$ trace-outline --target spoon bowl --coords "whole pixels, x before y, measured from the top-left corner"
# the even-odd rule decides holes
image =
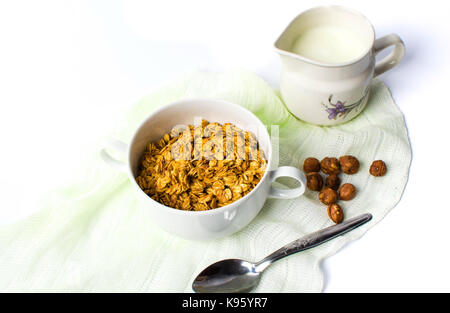
[[[203,293],[232,292],[247,292],[253,289],[259,283],[260,277],[260,272],[257,271],[254,264],[243,260],[235,259],[227,259],[215,263],[209,266],[199,274],[193,283],[192,287],[195,292]]]

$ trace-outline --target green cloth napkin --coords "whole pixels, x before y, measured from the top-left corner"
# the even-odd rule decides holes
[[[259,260],[283,245],[306,234],[332,224],[323,205],[318,202],[316,192],[307,191],[305,195],[295,200],[268,200],[261,212],[251,224],[235,235],[215,241],[195,242],[172,236],[153,225],[137,202],[134,191],[126,176],[103,164],[98,155],[98,151],[85,151],[92,156],[92,162],[85,165],[86,171],[72,183],[51,194],[38,204],[41,209],[33,216],[0,229],[0,291],[147,292],[191,292],[192,279],[206,266],[223,258],[241,258],[251,261]],[[323,274],[319,266],[321,260],[335,253],[348,242],[356,239],[383,218],[399,201],[407,181],[411,157],[411,151],[403,116],[393,101],[387,88],[380,80],[373,80],[369,104],[362,114],[351,122],[335,127],[318,127],[301,122],[289,114],[277,93],[255,74],[240,71],[221,73],[195,73],[158,89],[131,107],[110,137],[128,142],[138,124],[157,107],[183,98],[198,97],[219,98],[240,104],[252,111],[267,125],[280,125],[280,165],[300,166],[306,157],[313,156],[319,158],[351,154],[357,156],[361,163],[360,171],[354,175],[342,175],[343,181],[352,183],[358,188],[358,196],[353,200],[342,204],[346,218],[366,212],[373,213],[373,220],[364,226],[315,248],[289,257],[268,268],[256,291],[261,292],[321,292],[323,285]],[[378,158],[387,161],[388,171],[386,177],[374,178],[367,173],[370,163]]]

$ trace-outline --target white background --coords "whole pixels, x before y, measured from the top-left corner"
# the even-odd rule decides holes
[[[37,208],[32,204],[40,195],[77,175],[77,168],[85,157],[80,152],[110,131],[119,111],[160,85],[193,70],[221,70],[242,68],[257,72],[274,87],[278,86],[280,63],[271,46],[287,24],[300,12],[315,5],[332,3],[320,1],[168,1],[85,1],[75,0],[5,1],[0,1],[0,197],[0,224],[4,225],[27,215]],[[393,96],[405,115],[413,150],[413,158],[408,185],[401,201],[391,213],[361,239],[350,244],[322,265],[326,275],[325,292],[407,292],[450,291],[450,156],[449,152],[450,96],[450,10],[445,1],[341,1],[333,3],[348,6],[360,11],[372,21],[379,37],[396,31],[403,39],[407,48],[407,54],[400,66],[380,77],[392,90]]]

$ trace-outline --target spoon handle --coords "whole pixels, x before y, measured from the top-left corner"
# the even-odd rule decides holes
[[[319,245],[325,242],[352,230],[362,225],[371,220],[372,214],[366,213],[350,219],[340,224],[337,224],[312,233],[294,241],[279,249],[262,260],[255,265],[257,271],[261,272],[272,263],[280,259],[290,255]]]

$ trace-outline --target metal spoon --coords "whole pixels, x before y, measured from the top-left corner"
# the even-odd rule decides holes
[[[367,213],[348,220],[340,224],[334,225],[323,229],[296,240],[281,248],[257,263],[253,263],[238,259],[228,259],[217,262],[211,265],[201,272],[193,282],[192,287],[195,292],[202,293],[219,293],[248,292],[255,288],[259,282],[262,272],[270,265],[274,262],[289,255],[314,247],[354,229],[362,225],[371,220],[372,215]]]

